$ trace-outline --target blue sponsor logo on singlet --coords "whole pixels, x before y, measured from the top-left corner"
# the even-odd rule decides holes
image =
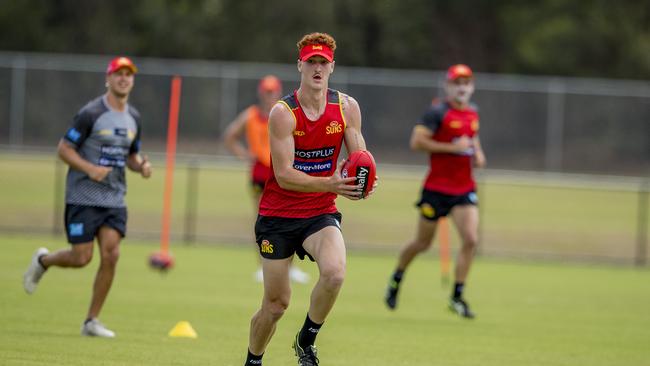
[[[69,235],[72,236],[79,236],[83,235],[83,230],[84,224],[82,223],[70,223],[69,226]]]
[[[128,153],[127,149],[121,146],[103,145],[100,149],[101,155],[99,158],[98,164],[102,166],[117,167],[124,167],[126,164],[125,157]]]
[[[294,166],[293,164],[294,169],[301,171],[305,173],[315,173],[329,171],[332,169],[332,160],[328,160],[320,162],[312,162],[294,161]]]
[[[114,133],[117,137],[118,136],[126,137],[127,135],[128,130],[124,128],[116,128],[114,129]]]
[[[70,141],[77,143],[80,137],[81,137],[81,133],[74,128],[71,128],[67,131],[66,136]]]

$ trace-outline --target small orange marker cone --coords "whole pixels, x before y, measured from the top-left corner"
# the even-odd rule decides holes
[[[176,337],[193,338],[197,338],[198,336],[196,332],[188,321],[180,321],[171,329],[169,333],[168,332],[169,337]]]

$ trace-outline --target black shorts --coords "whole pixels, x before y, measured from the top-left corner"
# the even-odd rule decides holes
[[[306,255],[312,262],[314,259],[310,254],[306,252],[302,245],[306,238],[312,234],[328,226],[335,226],[340,229],[340,224],[343,216],[338,212],[331,214],[324,214],[309,218],[288,218],[264,216],[258,215],[255,228],[256,241],[260,249],[261,256],[268,259],[283,259],[291,257],[295,252],[302,261]]]
[[[420,201],[416,205],[420,210],[421,216],[426,219],[432,221],[436,221],[438,218],[447,216],[455,205],[478,205],[478,195],[473,191],[459,195],[449,195],[429,190],[423,189]]]
[[[123,238],[126,233],[127,211],[126,207],[120,208],[115,208],[97,207],[66,204],[65,211],[65,221],[66,235],[69,243],[74,244],[78,244],[93,241],[98,231],[101,226],[108,226],[118,231]]]

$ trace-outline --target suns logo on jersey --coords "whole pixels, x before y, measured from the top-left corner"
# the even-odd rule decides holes
[[[326,125],[326,134],[332,134],[341,133],[343,130],[343,128],[341,124],[337,121],[331,121],[327,127]]]
[[[303,136],[306,134],[304,133],[306,132],[302,131],[295,130],[293,133],[294,136]]]
[[[479,120],[477,119],[475,119],[471,121],[471,130],[474,131],[478,131],[479,129]]]
[[[272,254],[274,249],[273,248],[273,244],[272,244],[267,240],[263,240],[260,246],[261,248],[261,252],[263,253]]]

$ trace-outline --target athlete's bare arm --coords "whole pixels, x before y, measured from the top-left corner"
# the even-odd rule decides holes
[[[346,121],[346,127],[344,137],[348,153],[361,150],[367,150],[364,137],[361,132],[361,116],[359,104],[355,99],[341,92],[343,115]],[[379,180],[377,176],[372,189],[364,198],[367,198],[374,194],[375,190],[378,186]]]
[[[348,153],[350,153],[361,150],[366,150],[366,146],[365,141],[361,132],[361,116],[359,104],[355,99],[345,94],[341,93],[343,114],[346,122],[346,128],[344,134],[344,139]]]
[[[478,135],[476,135],[473,140],[474,140],[474,147],[475,151],[474,158],[474,164],[477,168],[481,168],[485,167],[486,163],[486,158],[481,146],[480,140]]]
[[[58,145],[57,150],[59,157],[72,168],[86,173],[91,179],[98,182],[103,180],[113,168],[95,165],[81,157],[75,148],[67,143],[64,139],[61,139]]]
[[[224,142],[229,151],[230,151],[241,160],[250,161],[252,158],[248,151],[242,143],[241,139],[245,132],[247,123],[249,110],[247,109],[239,114],[232,122],[230,122],[224,134]]]
[[[295,149],[293,134],[295,126],[295,121],[291,112],[283,104],[276,104],[271,111],[269,118],[269,125],[270,145],[274,174],[279,185],[284,189],[303,192],[332,192],[352,199],[359,198],[360,192],[356,191],[358,186],[346,184],[354,181],[356,177],[342,178],[340,175],[340,165],[335,173],[329,177],[314,177],[293,168]]]
[[[439,142],[431,139],[434,133],[432,130],[422,125],[417,124],[413,129],[410,141],[410,146],[412,150],[419,150],[431,153],[461,153],[472,147],[474,141],[470,138],[466,136],[463,136],[452,143]]]

